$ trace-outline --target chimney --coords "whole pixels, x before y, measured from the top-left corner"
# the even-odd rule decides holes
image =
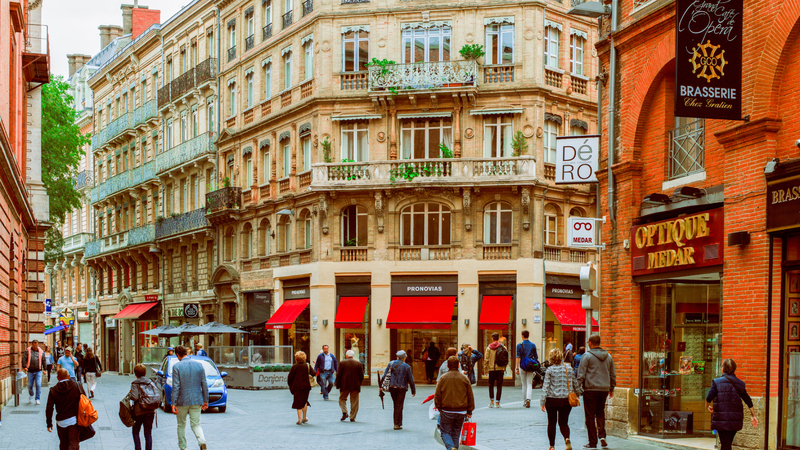
[[[121,7],[122,11],[123,25],[123,35],[127,35],[132,34],[133,22],[133,11],[134,5],[126,4],[122,4]]]
[[[131,39],[135,39],[139,36],[152,25],[160,23],[160,10],[151,10],[146,6],[140,6],[132,10],[132,32]]]
[[[109,43],[113,41],[113,40],[122,36],[123,36],[123,27],[122,27],[115,25],[112,25],[108,26],[109,31],[110,39]]]
[[[91,56],[89,55],[83,55],[75,54],[77,55],[73,55],[75,59],[75,72],[79,71],[86,63],[91,60]]]
[[[97,28],[100,30],[101,44],[101,50],[106,48],[111,41],[110,36],[110,32],[109,30],[110,26],[106,25],[102,25]]]
[[[71,77],[77,71],[76,64],[76,56],[80,56],[78,55],[67,55],[68,60],[69,72],[69,77]]]

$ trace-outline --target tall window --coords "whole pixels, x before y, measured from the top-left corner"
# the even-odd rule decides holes
[[[285,0],[284,3],[284,12],[287,13],[293,11],[292,0]]]
[[[174,78],[173,65],[172,58],[171,56],[167,58],[167,82],[171,82]]]
[[[284,141],[283,146],[282,164],[283,170],[282,177],[288,177],[291,172],[291,149],[289,140],[288,139]]]
[[[486,27],[486,54],[484,59],[486,64],[512,64],[514,61],[514,25],[510,24],[493,24]]]
[[[253,107],[254,103],[254,73],[249,73],[246,78],[247,84],[247,108]]]
[[[262,12],[263,26],[265,26],[272,23],[272,0],[262,0]]]
[[[510,157],[512,154],[511,142],[513,133],[512,126],[512,116],[508,115],[501,115],[493,116],[487,116],[484,120],[484,157],[489,158]]]
[[[307,80],[313,77],[313,41],[308,41],[304,46],[304,80]]]
[[[253,36],[255,31],[255,27],[254,12],[250,9],[249,12],[246,17],[247,21],[247,36],[249,37]]]
[[[235,82],[229,84],[229,100],[230,112],[230,116],[232,116],[236,114],[236,86]]]
[[[544,60],[545,67],[546,66],[557,68],[559,67],[558,55],[559,51],[559,38],[560,32],[556,27],[550,26],[545,27]]]
[[[584,45],[585,41],[583,37],[572,33],[570,41],[570,55],[571,71],[573,74],[584,75]]]
[[[188,134],[187,112],[183,112],[181,115],[180,120],[180,135],[181,143],[186,142]]]
[[[206,54],[208,58],[213,58],[215,53],[215,42],[214,36],[213,29],[209,29],[207,33],[206,46]]]
[[[705,132],[703,119],[698,119],[682,117],[675,117],[675,129],[670,132],[670,178],[677,178],[694,173],[702,172],[704,169],[704,138]]]
[[[199,133],[199,117],[197,105],[192,107],[191,130],[191,138],[197,137]]]
[[[168,119],[166,127],[167,141],[167,145],[170,150],[173,146],[173,123],[172,119]]]
[[[313,247],[312,226],[313,226],[311,214],[309,212],[305,217],[303,222],[304,232],[304,248],[309,249]]]
[[[411,29],[402,31],[402,44],[403,48],[402,61],[404,63],[450,61],[450,45],[452,30],[449,26],[438,27],[425,29]]]
[[[268,219],[263,219],[259,226],[258,234],[258,238],[259,254],[262,256],[269,255],[271,252],[271,229],[270,224]]]
[[[364,246],[368,245],[368,216],[366,208],[356,205],[350,205],[343,210],[341,218],[341,246]]]
[[[196,67],[198,63],[198,51],[196,39],[191,42],[191,61],[192,67]]]
[[[224,237],[224,259],[227,261],[232,261],[235,257],[236,254],[235,249],[235,236],[233,227],[228,227],[225,232]]]
[[[246,184],[243,187],[248,190],[253,184],[253,164],[252,155],[250,154],[245,157],[245,168],[246,176],[245,180]]]
[[[545,208],[545,245],[558,245],[559,223],[559,211],[554,205],[548,204]]]
[[[180,54],[179,58],[180,64],[180,74],[181,74],[185,73],[188,69],[188,62],[186,50],[184,46],[182,46],[180,50]]]
[[[303,164],[302,171],[306,171],[311,170],[311,140],[310,136],[306,136],[301,139],[302,151],[303,153],[302,158]]]
[[[488,205],[485,210],[484,215],[484,244],[510,244],[512,239],[512,210],[508,204],[501,202],[496,202]]]
[[[431,119],[419,119],[407,120],[402,123],[401,130],[402,159],[423,159],[438,158],[442,157],[440,149],[440,145],[444,144],[447,148],[452,150],[452,121],[450,117],[445,118]]]
[[[292,56],[291,52],[287,52],[284,56],[284,89],[290,89],[292,85],[291,75],[291,71],[292,67],[291,66],[291,56]]]
[[[278,252],[287,252],[291,250],[291,224],[288,216],[281,216],[279,220],[277,232]]]
[[[409,206],[401,211],[401,245],[408,246],[435,245],[449,245],[451,237],[451,218],[449,208],[443,205],[432,203],[422,203]]]
[[[360,121],[356,121],[342,124],[341,158],[356,162],[365,162],[369,160],[368,141],[368,122]]]
[[[343,71],[347,72],[358,71],[366,71],[369,60],[369,31],[348,31],[343,36]]]
[[[267,62],[263,69],[264,91],[264,99],[269,99],[271,96],[271,62]]]
[[[246,259],[252,257],[252,240],[252,226],[248,221],[243,227],[242,234],[242,258]]]
[[[262,153],[263,169],[262,173],[263,175],[263,179],[264,183],[269,182],[271,178],[271,164],[269,148]]]
[[[572,125],[570,128],[570,135],[575,136],[579,136],[584,135],[586,134],[586,130],[581,126],[577,125]]]
[[[231,22],[233,23],[229,23],[228,32],[228,48],[234,48],[236,45],[236,27],[235,22]]]
[[[227,171],[226,176],[230,178],[231,177],[233,176],[234,170],[234,160],[233,155],[231,155],[227,162]]]
[[[550,120],[546,120],[544,123],[543,143],[544,141],[544,158],[545,162],[555,164],[557,151],[556,148],[556,138],[558,134],[558,126],[557,122]]]
[[[209,100],[207,104],[207,130],[205,131],[211,132],[215,131],[214,127],[215,121],[214,106],[214,102]]]

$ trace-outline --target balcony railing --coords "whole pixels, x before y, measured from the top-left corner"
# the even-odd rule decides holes
[[[101,240],[93,240],[95,241],[90,241],[86,243],[84,250],[84,257],[89,258],[100,254],[101,244]]]
[[[545,163],[544,166],[544,177],[546,180],[553,181],[555,180],[556,170],[555,165],[553,164]]]
[[[562,87],[563,75],[560,71],[545,67],[545,84],[553,87],[560,88]]]
[[[217,58],[208,58],[178,77],[165,87],[159,89],[158,106],[159,109],[170,102],[175,101],[194,89],[201,86],[205,83],[215,80],[217,75]]]
[[[227,209],[238,209],[242,204],[241,200],[242,192],[242,188],[238,187],[226,187],[210,192],[206,194],[206,205],[207,213],[211,213]]]
[[[95,203],[103,199],[126,189],[131,188],[155,178],[155,171],[156,165],[154,161],[150,161],[134,169],[123,172],[110,178],[106,181],[93,188],[91,194],[91,202]]]
[[[340,249],[340,260],[344,262],[357,261],[368,261],[368,247],[344,247]]]
[[[170,83],[158,89],[158,108],[160,109],[171,101],[171,96]]]
[[[451,251],[451,247],[449,245],[445,246],[408,247],[399,247],[399,260],[404,261],[431,260],[448,260],[452,259]]]
[[[514,65],[488,65],[483,67],[484,73],[483,83],[499,83],[514,82]]]
[[[129,247],[146,244],[154,242],[155,234],[154,235],[155,226],[153,223],[116,233],[85,243],[84,256],[90,258],[105,253],[122,250]]]
[[[156,224],[156,228],[155,235],[156,239],[161,239],[168,236],[186,232],[210,226],[209,222],[206,218],[206,208],[201,208],[190,212],[163,219]]]
[[[550,261],[561,261],[561,248],[557,247],[545,247],[544,252],[544,259]]]
[[[76,190],[80,190],[82,188],[88,186],[92,186],[93,182],[92,172],[89,170],[85,170],[80,172],[75,176],[74,181],[74,186]]]
[[[272,37],[272,23],[267,23],[262,29],[262,41],[266,40],[271,37]]]
[[[292,16],[293,11],[289,11],[283,15],[282,18],[282,29],[284,29],[291,25],[292,25],[293,21],[293,14]]]
[[[245,52],[248,51],[254,47],[255,39],[255,35],[249,35],[245,40]]]
[[[228,58],[227,61],[230,62],[234,59],[236,58],[236,46],[235,46],[228,48],[227,54]]]
[[[512,244],[491,244],[483,246],[483,260],[503,260],[512,259]]]
[[[133,114],[126,112],[110,123],[103,129],[93,135],[92,140],[92,150],[95,150],[101,147],[127,130],[131,130],[134,128],[133,123]]]
[[[195,70],[193,67],[179,76],[173,81],[171,83],[171,95],[175,98],[179,98],[187,92],[194,86]]]
[[[303,14],[303,18],[304,17],[312,12],[313,12],[313,0],[307,0],[302,3]]]
[[[215,137],[204,133],[190,140],[180,144],[167,151],[156,156],[156,173],[161,173],[165,171],[173,169],[193,160],[203,155],[214,153],[216,149],[213,143]]]
[[[92,233],[79,233],[68,237],[65,237],[63,243],[62,248],[62,252],[66,254],[82,249],[89,241],[93,240],[94,237]]]
[[[437,88],[445,88],[460,87],[464,85],[473,86],[477,83],[478,73],[478,65],[476,61],[445,61],[388,65],[385,69],[377,65],[369,65],[369,91],[394,89],[413,90]]]
[[[432,184],[486,183],[490,185],[494,183],[532,181],[536,179],[535,159],[531,156],[496,158],[421,159],[381,161],[358,163],[322,163],[312,165],[312,189],[327,188],[357,189],[361,187],[378,185],[393,186],[411,183]]]
[[[340,74],[340,90],[356,90],[367,89],[368,85],[368,71],[361,71],[359,72],[349,72]]]
[[[142,226],[131,229],[129,232],[128,242],[130,246],[134,246],[154,242],[155,238],[155,224],[151,223]]]
[[[574,74],[570,76],[570,82],[573,92],[577,94],[583,95],[587,95],[587,86],[588,82],[587,79],[581,77]]]
[[[157,99],[151,99],[142,106],[134,110],[133,126],[134,128],[144,124],[149,120],[153,119],[158,117]]]

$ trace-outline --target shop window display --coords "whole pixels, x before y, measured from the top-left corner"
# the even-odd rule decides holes
[[[782,448],[800,449],[800,270],[786,271],[785,280],[785,300],[784,304],[785,312],[783,316],[785,321],[784,330],[785,338],[783,343],[784,349],[784,368],[781,398],[781,413]],[[800,260],[800,238],[795,237],[787,240],[787,258],[792,257],[794,261]]]
[[[406,361],[412,368],[414,380],[418,384],[424,384],[427,379],[425,360],[422,358],[432,341],[439,352],[439,358],[434,364],[436,371],[434,375],[438,374],[438,369],[441,364],[443,355],[444,355],[448,347],[459,348],[458,341],[458,333],[456,321],[453,321],[450,329],[442,330],[412,329],[397,329],[398,349],[405,350],[408,356]]]
[[[156,336],[143,335],[142,333],[157,327],[158,325],[157,321],[136,321],[136,330],[135,330],[138,341],[138,345],[139,351],[137,355],[137,363],[142,363],[144,354],[148,353],[150,348],[158,347],[158,337]]]
[[[485,356],[487,353],[487,347],[492,341],[492,334],[496,332],[500,334],[500,343],[505,346],[509,353],[510,361],[504,372],[504,380],[513,380],[514,376],[516,349],[516,344],[513,339],[509,340],[509,335],[508,330],[481,330],[480,338],[481,342],[479,349]],[[476,372],[480,374],[480,380],[488,380],[488,373],[483,373],[483,359],[476,364]]]

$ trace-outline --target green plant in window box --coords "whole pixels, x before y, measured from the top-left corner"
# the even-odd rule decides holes
[[[518,157],[525,153],[528,148],[527,140],[524,135],[521,131],[517,131],[514,136],[512,140],[511,145],[513,151],[511,156]]]
[[[352,247],[357,246],[357,240],[354,238],[346,241],[344,245],[346,247]]]
[[[467,60],[476,60],[481,57],[485,56],[485,52],[483,49],[483,45],[475,44],[465,44],[459,51],[462,57]]]

